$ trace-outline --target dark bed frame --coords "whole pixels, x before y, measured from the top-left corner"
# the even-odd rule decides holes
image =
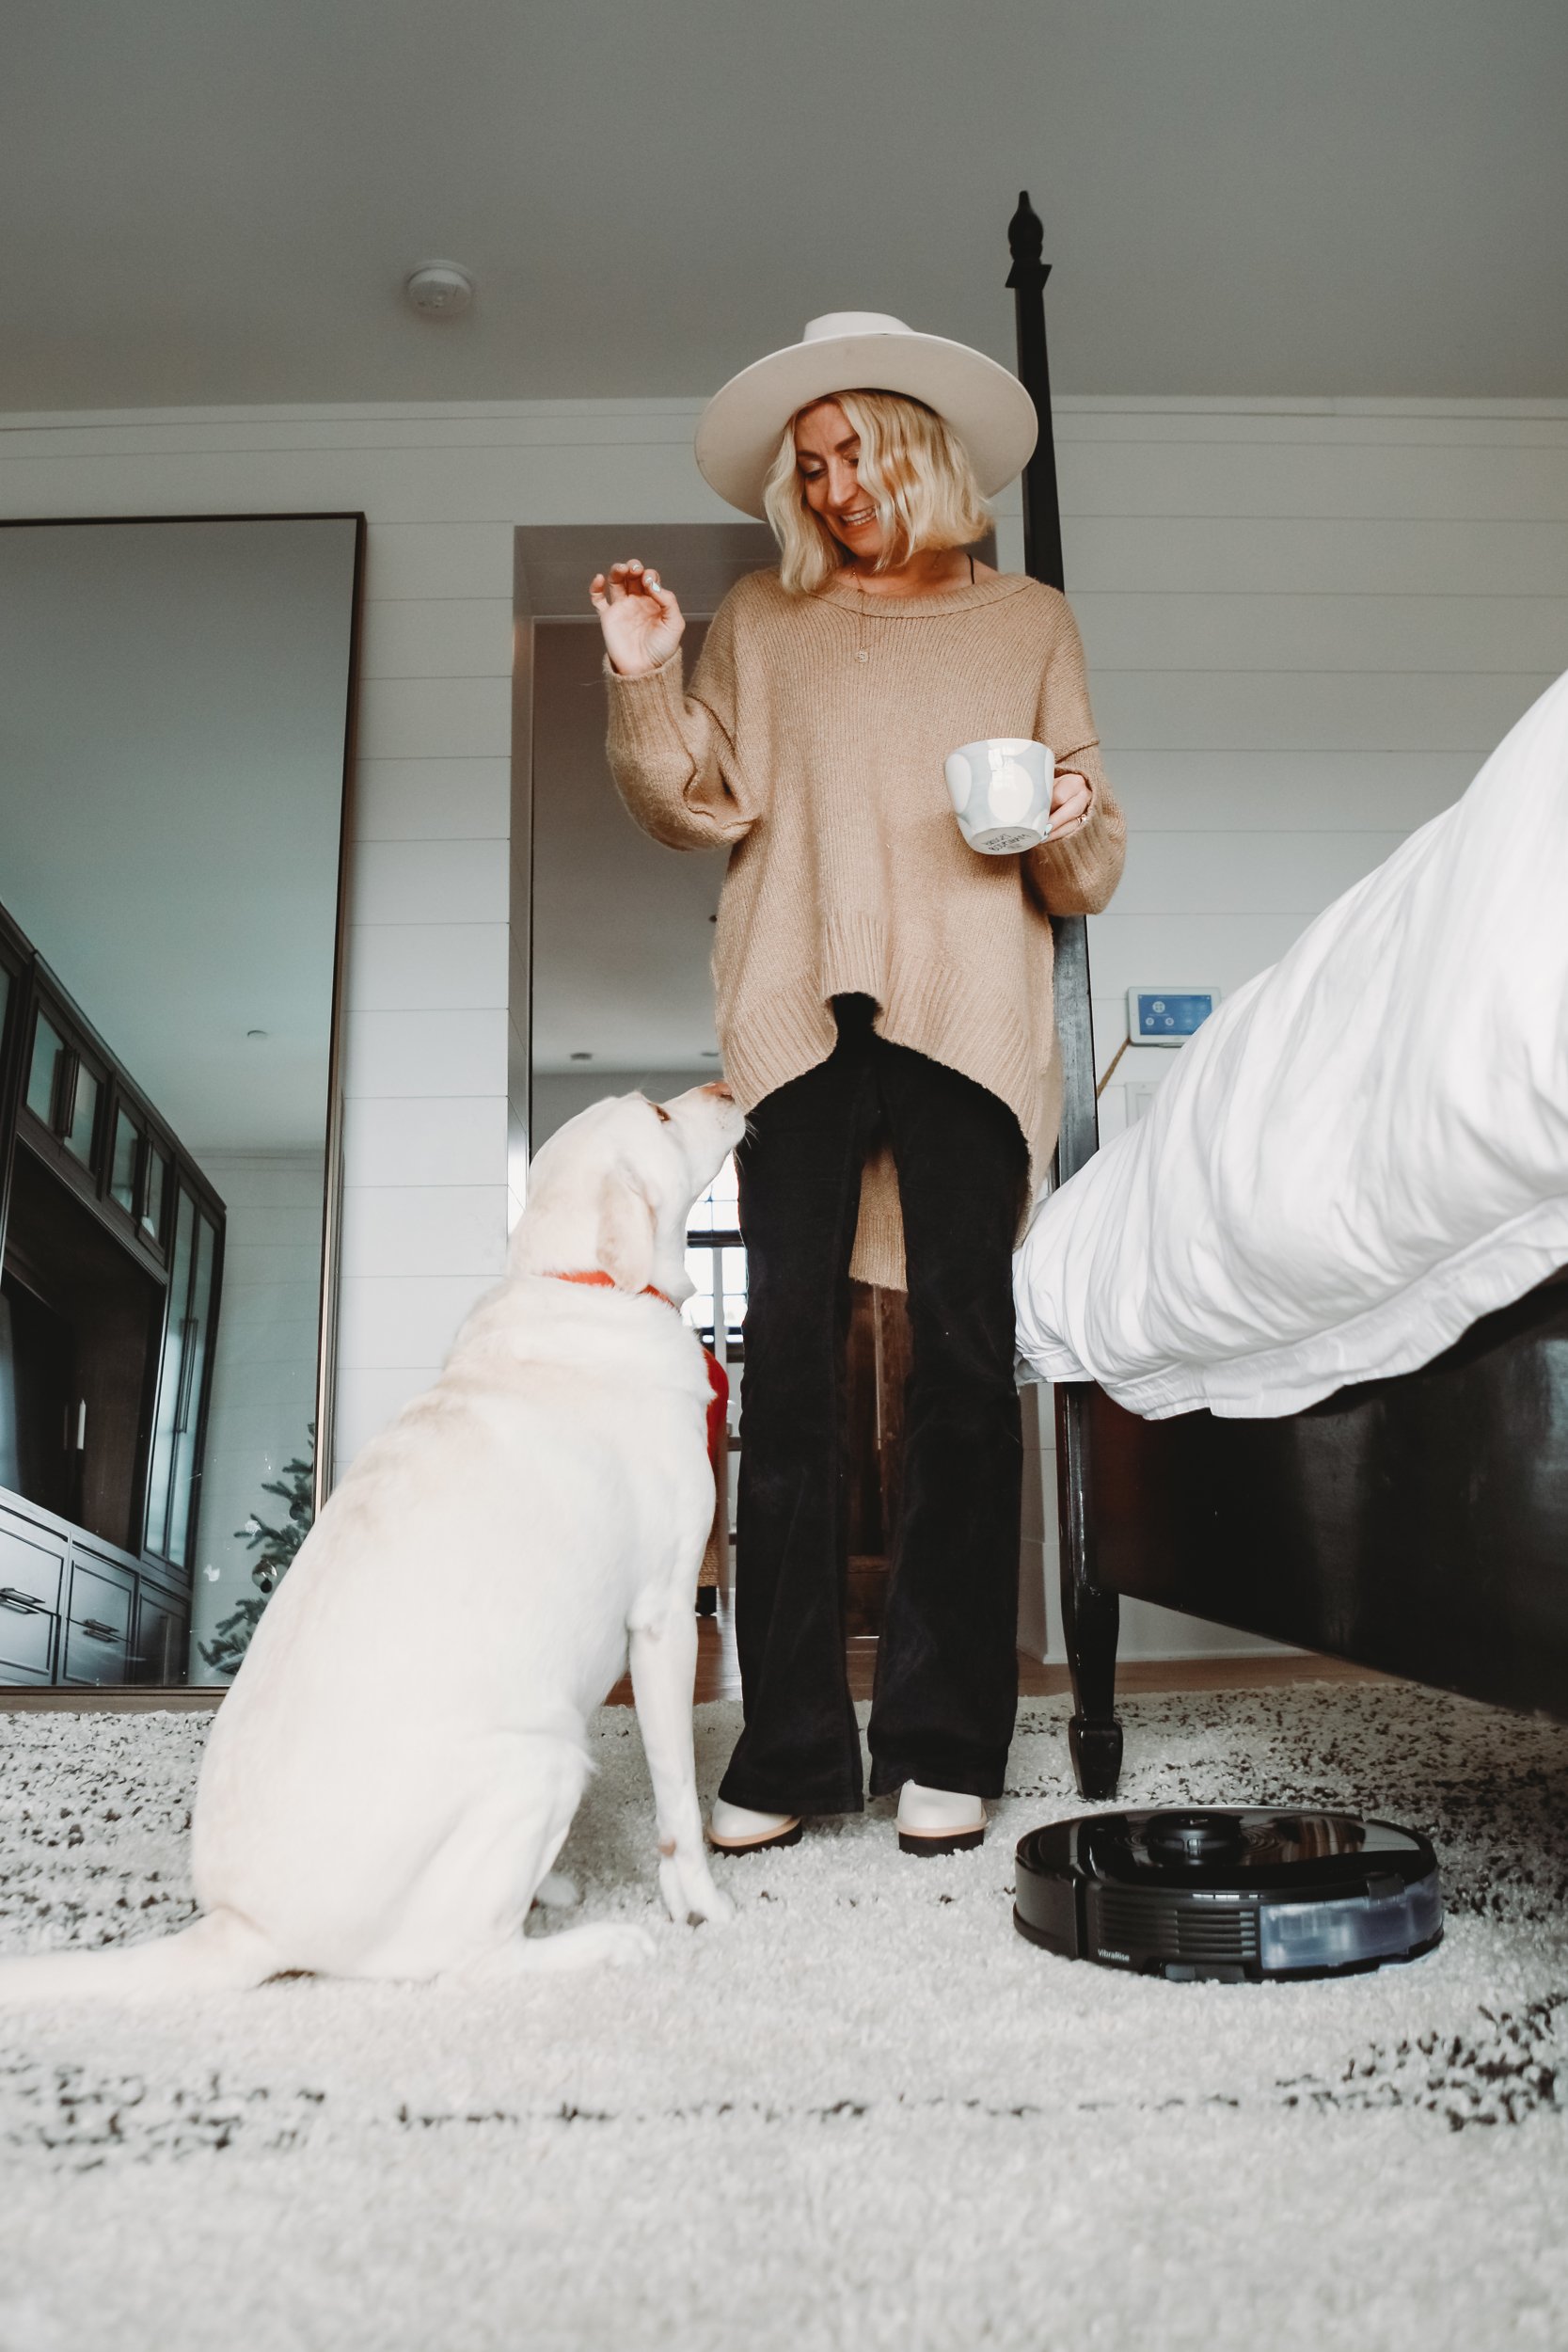
[[[1054,1392],[1063,1613],[1075,1708],[1069,1732],[1078,1788],[1087,1800],[1115,1797],[1123,1744],[1114,1703],[1120,1595],[1476,1697],[1568,1719],[1568,1268],[1513,1305],[1476,1323],[1454,1346],[1418,1373],[1345,1388],[1307,1411],[1276,1420],[1226,1421],[1201,1410],[1153,1422],[1126,1412],[1093,1384],[1058,1384]],[[1009,229],[1021,377],[1036,401],[1041,437],[1024,478],[1025,570],[1053,586],[1065,587],[1044,324],[1043,230],[1024,194]],[[1056,1018],[1064,1062],[1064,1113],[1054,1172],[1064,1182],[1099,1148],[1086,930],[1083,918],[1054,917]]]

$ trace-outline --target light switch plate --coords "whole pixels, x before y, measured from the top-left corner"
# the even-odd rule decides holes
[[[1183,1044],[1211,1015],[1219,1000],[1218,990],[1189,987],[1133,987],[1128,992],[1128,1027],[1130,1042],[1135,1046],[1158,1045],[1174,1046]]]

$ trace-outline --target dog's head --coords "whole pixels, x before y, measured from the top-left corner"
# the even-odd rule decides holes
[[[638,1094],[601,1101],[567,1122],[540,1150],[530,1168],[527,1204],[512,1238],[508,1270],[514,1274],[601,1272],[620,1290],[636,1293],[652,1285],[679,1304],[692,1290],[685,1270],[685,1238],[689,1212],[744,1134],[744,1120],[726,1085],[716,1083],[692,1089],[660,1104]]]

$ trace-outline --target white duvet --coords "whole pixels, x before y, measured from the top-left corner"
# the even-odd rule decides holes
[[[1430,1360],[1481,1315],[1517,1297],[1568,1260],[1568,676],[1523,716],[1464,796],[1318,918],[1282,961],[1224,1003],[1182,1052],[1147,1116],[1037,1208],[1015,1264],[1022,1377],[1097,1380],[1123,1406],[1153,1419],[1205,1406],[1218,1415],[1269,1417],[1297,1411],[1349,1382],[1406,1372]]]

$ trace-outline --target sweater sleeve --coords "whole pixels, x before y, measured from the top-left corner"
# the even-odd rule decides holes
[[[653,838],[674,849],[711,849],[739,841],[761,812],[747,785],[736,748],[737,698],[733,618],[722,605],[711,625],[688,691],[683,691],[683,662],[679,647],[657,670],[638,678],[624,678],[606,663],[609,701],[608,754],[613,778],[629,813]]]
[[[1056,768],[1083,774],[1093,788],[1088,822],[1059,841],[1052,840],[1028,853],[1025,863],[1048,913],[1083,915],[1104,910],[1121,876],[1125,854],[1125,821],[1103,767],[1089,699],[1085,667],[1077,626],[1064,598],[1057,601],[1057,628],[1042,681],[1037,736],[1052,749]]]

